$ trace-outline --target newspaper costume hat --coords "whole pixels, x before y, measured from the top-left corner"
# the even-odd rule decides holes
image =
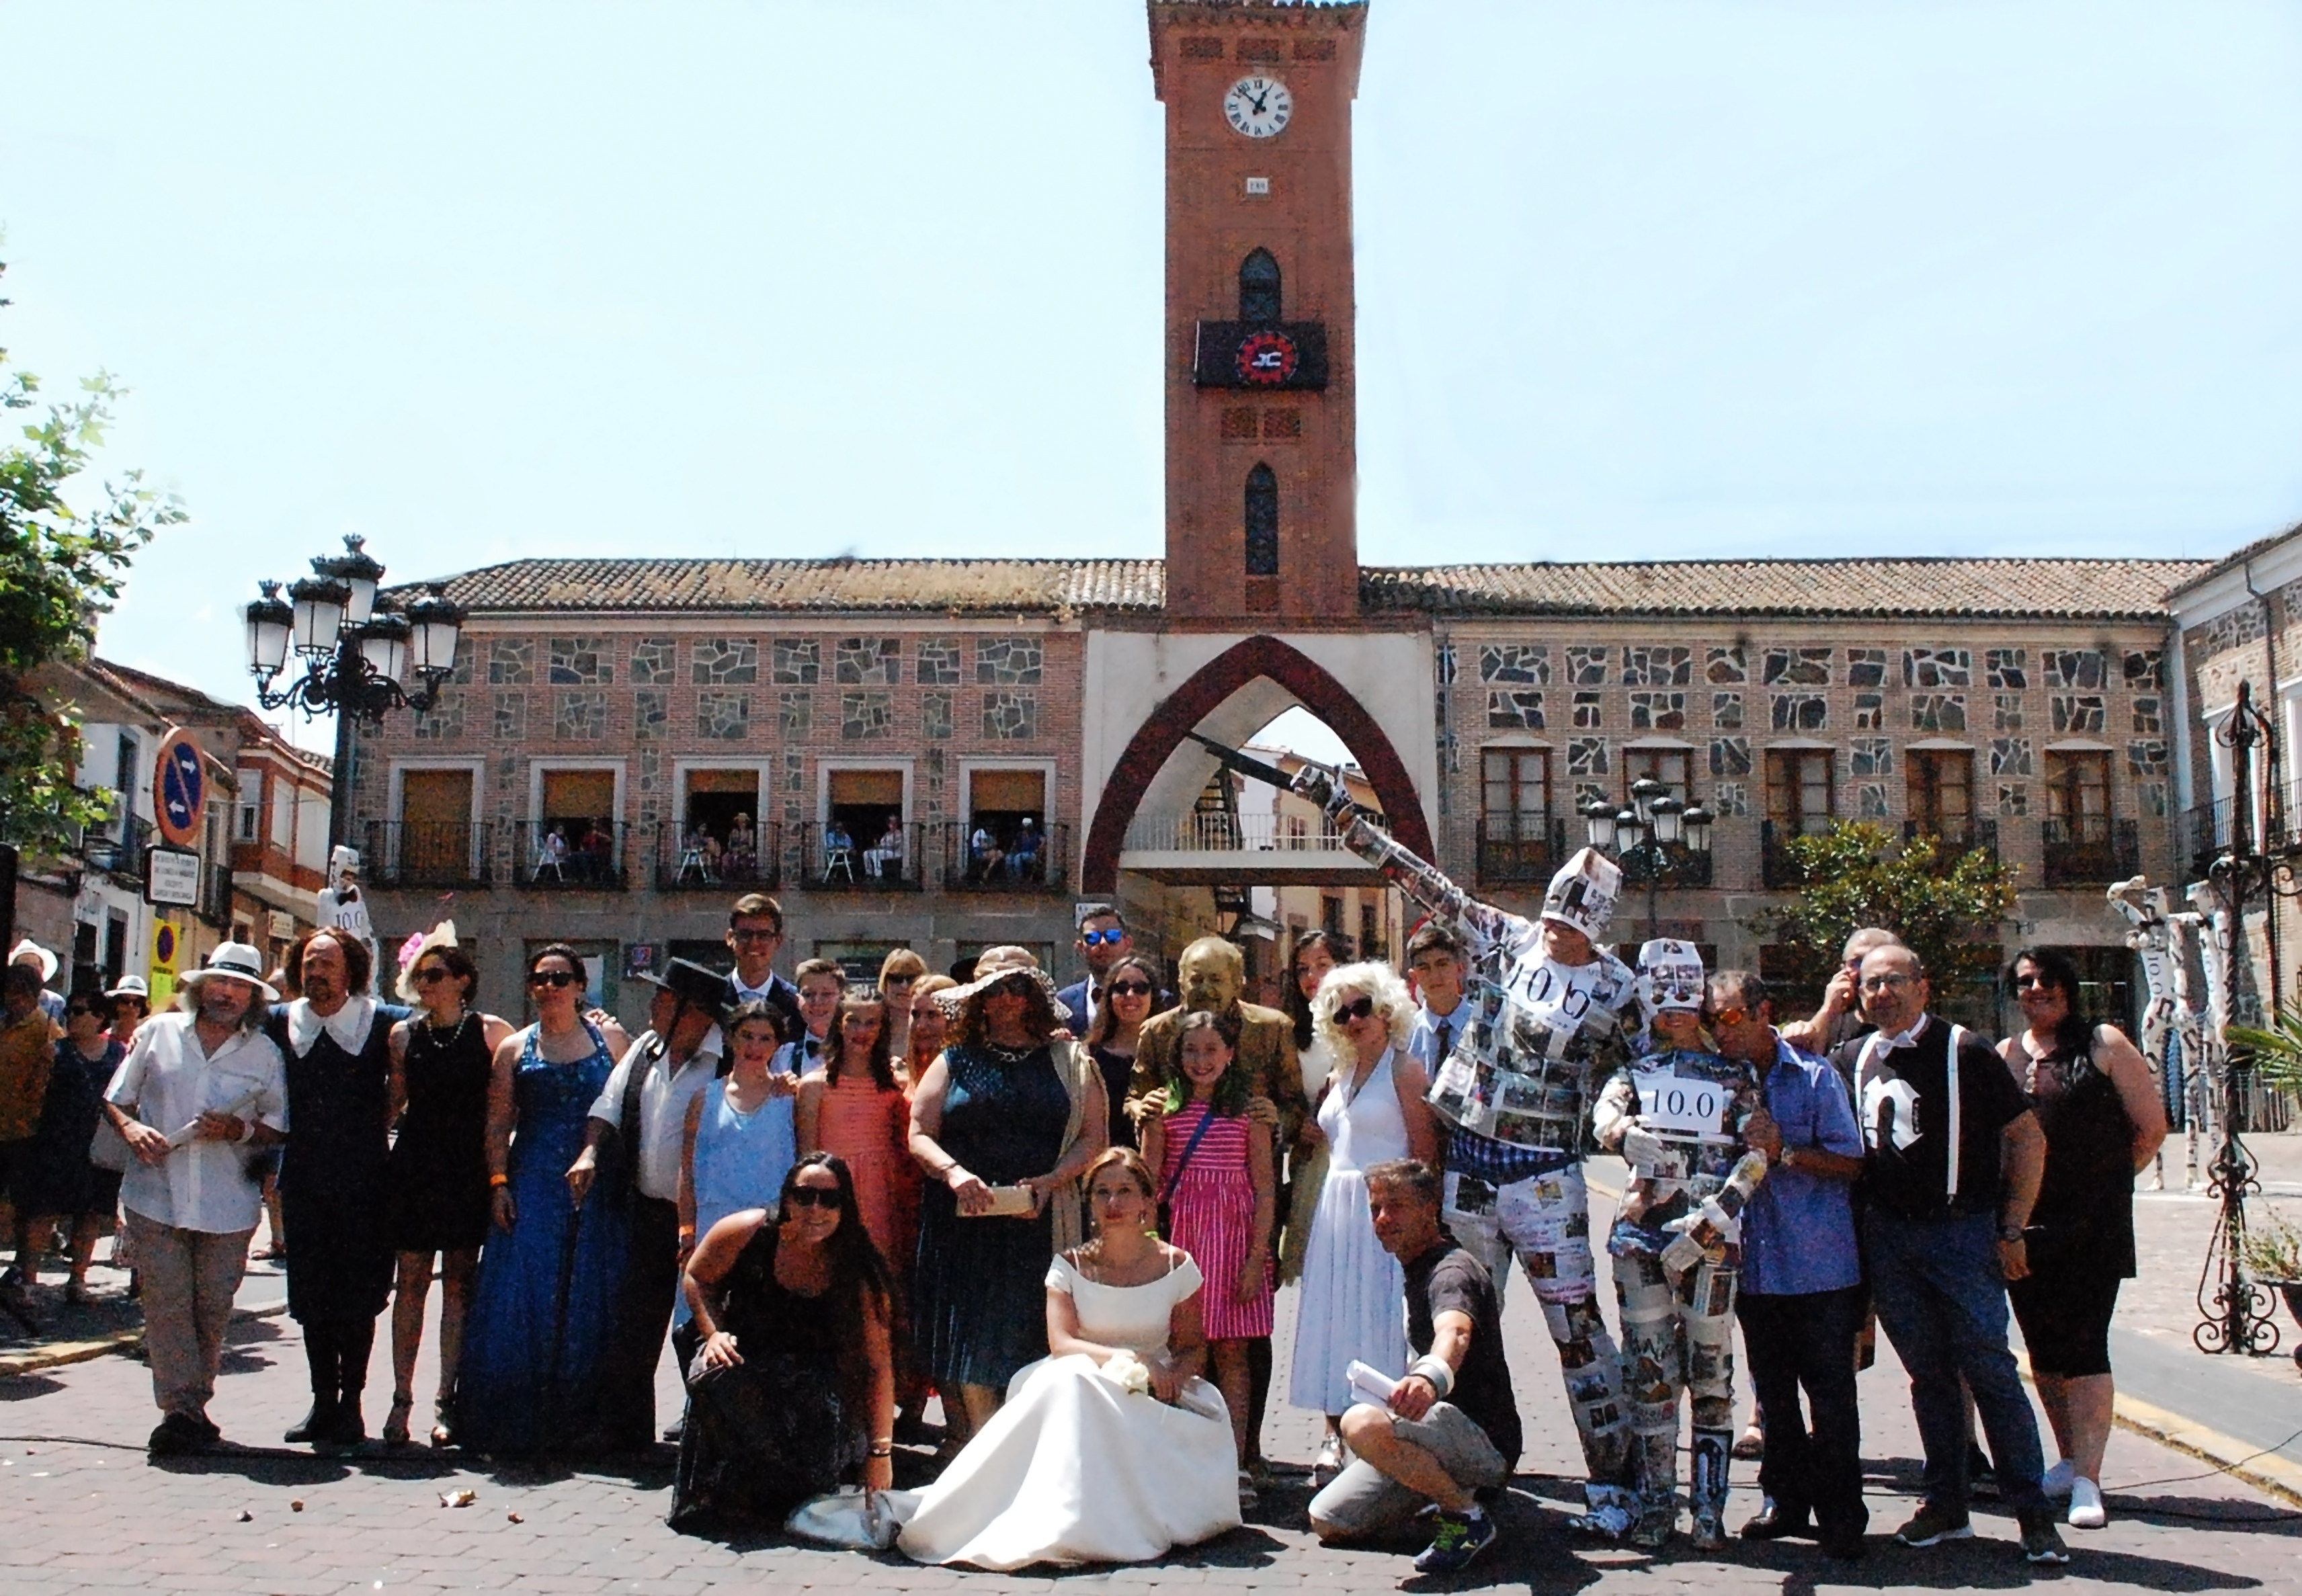
[[[1623,878],[1619,868],[1595,849],[1586,846],[1577,851],[1554,876],[1546,893],[1540,917],[1567,925],[1595,941],[1605,932],[1613,914]]]
[[[1700,1012],[1703,1002],[1706,973],[1697,945],[1683,940],[1664,938],[1647,941],[1639,951],[1638,994],[1649,1016],[1664,1012]]]

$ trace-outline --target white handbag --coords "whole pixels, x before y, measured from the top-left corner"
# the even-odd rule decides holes
[[[784,1527],[787,1533],[817,1542],[850,1550],[882,1551],[893,1545],[901,1527],[889,1509],[884,1493],[858,1487],[850,1487],[803,1502],[787,1516]]]

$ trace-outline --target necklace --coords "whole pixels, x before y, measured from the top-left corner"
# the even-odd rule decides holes
[[[473,1016],[470,1009],[466,1009],[452,1027],[442,1028],[427,1019],[423,1029],[429,1043],[435,1050],[445,1051],[454,1048],[460,1040]]]

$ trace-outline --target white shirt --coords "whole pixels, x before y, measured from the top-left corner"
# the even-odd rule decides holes
[[[1434,1015],[1426,1004],[1418,1006],[1416,1021],[1408,1043],[1408,1053],[1433,1076],[1461,1037],[1470,1016],[1462,999],[1458,998],[1456,1008],[1445,1016]],[[1448,1045],[1443,1054],[1439,1047],[1438,1028],[1442,1024],[1448,1027]]]
[[[229,1112],[283,1131],[288,1128],[284,1064],[277,1047],[262,1031],[236,1031],[211,1055],[202,1051],[191,1015],[179,1012],[156,1014],[142,1024],[106,1093],[108,1102],[132,1108],[139,1121],[172,1137],[205,1112]],[[129,1209],[155,1222],[181,1229],[220,1234],[253,1230],[260,1210],[260,1184],[247,1175],[248,1149],[241,1145],[196,1139],[178,1147],[157,1167],[133,1161],[123,1177],[122,1201]]]
[[[658,1035],[651,1029],[635,1040],[610,1075],[588,1113],[591,1118],[620,1127],[630,1072],[637,1060],[649,1060],[640,1088],[639,1147],[634,1159],[635,1184],[643,1196],[664,1201],[676,1200],[683,1152],[685,1120],[690,1105],[716,1077],[724,1044],[716,1026],[687,1060],[675,1066],[668,1051],[660,1051]]]

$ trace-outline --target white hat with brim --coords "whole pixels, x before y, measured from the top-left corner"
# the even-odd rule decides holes
[[[414,1003],[418,1001],[419,994],[413,979],[416,969],[426,953],[439,947],[458,945],[458,934],[453,920],[441,922],[417,938],[412,953],[403,950],[401,969],[396,983],[396,992],[404,1002]]]
[[[946,1015],[955,1019],[976,996],[1003,983],[1020,979],[1034,985],[1043,993],[1058,1024],[1067,1025],[1073,1017],[1069,1006],[1062,1001],[1052,978],[1035,963],[1007,962],[979,974],[970,983],[936,992],[932,995]]]
[[[12,966],[29,954],[37,962],[41,980],[44,984],[54,979],[59,967],[58,956],[52,951],[28,937],[20,942],[10,953],[8,962]]]
[[[281,994],[265,980],[262,954],[253,945],[225,942],[212,951],[205,966],[180,976],[179,986],[194,990],[206,979],[221,977],[245,981],[255,987],[266,1002],[278,1002]]]
[[[148,1007],[149,993],[148,985],[143,978],[129,975],[120,978],[105,995],[113,999],[131,997],[145,1001]]]

